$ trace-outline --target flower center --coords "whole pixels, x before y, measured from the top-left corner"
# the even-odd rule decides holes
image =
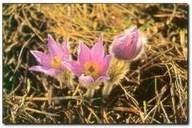
[[[62,64],[61,58],[59,56],[55,56],[51,61],[51,66],[54,68],[60,68]]]
[[[96,79],[99,75],[100,71],[100,69],[99,65],[93,62],[88,62],[84,64],[84,74],[87,75],[91,76]]]

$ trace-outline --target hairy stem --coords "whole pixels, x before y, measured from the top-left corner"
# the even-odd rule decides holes
[[[88,98],[92,98],[94,96],[95,90],[94,88],[89,88],[89,90],[88,88],[85,96]]]

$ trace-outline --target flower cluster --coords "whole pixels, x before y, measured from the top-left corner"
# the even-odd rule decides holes
[[[144,45],[141,34],[136,26],[135,26],[116,36],[115,36],[111,46],[111,50],[109,55],[105,55],[105,52],[103,42],[103,36],[100,36],[95,45],[91,48],[87,47],[82,41],[79,45],[78,60],[72,60],[69,53],[68,44],[66,40],[61,44],[57,42],[48,34],[48,52],[44,53],[39,51],[31,51],[32,54],[36,59],[40,65],[33,66],[28,70],[42,72],[53,77],[59,76],[63,71],[67,70],[71,71],[74,75],[78,77],[80,85],[88,89],[97,87],[103,82],[109,81],[115,78],[114,73],[109,73],[114,71],[118,68],[119,62],[123,60],[125,62],[132,60],[138,57],[143,49]]]

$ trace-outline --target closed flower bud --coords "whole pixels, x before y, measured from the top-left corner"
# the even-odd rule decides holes
[[[136,26],[133,26],[125,31],[125,32],[121,34],[116,36],[113,41],[111,51],[114,56],[119,59],[128,60],[133,60],[137,58],[141,53],[144,47],[144,43],[145,41],[143,37],[139,31]]]

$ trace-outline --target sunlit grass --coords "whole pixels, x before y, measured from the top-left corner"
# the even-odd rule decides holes
[[[142,123],[146,124],[157,123],[188,123],[188,68],[187,57],[188,59],[187,49],[188,7],[186,4],[4,4],[3,7],[3,99],[3,123],[65,123],[69,124],[74,123],[82,124],[113,123],[127,123],[138,124]],[[29,50],[46,50],[46,39],[48,33],[52,34],[56,40],[61,42],[66,37],[70,43],[70,48],[74,58],[76,58],[78,44],[81,40],[90,47],[102,32],[104,35],[105,52],[109,52],[109,47],[112,42],[114,36],[132,25],[137,25],[140,30],[146,35],[148,41],[145,47],[145,51],[139,59],[130,64],[130,70],[126,75],[126,77],[117,84],[106,102],[102,102],[101,91],[97,92],[92,103],[81,97],[84,90],[79,87],[77,81],[73,81],[76,86],[74,90],[66,88],[62,89],[58,88],[60,82],[41,73],[32,73],[27,69],[36,63]]]

